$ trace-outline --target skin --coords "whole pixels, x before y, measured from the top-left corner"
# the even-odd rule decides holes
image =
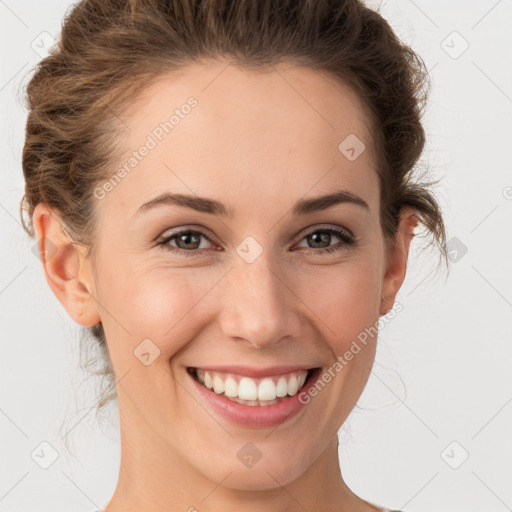
[[[379,185],[366,112],[356,93],[326,74],[284,63],[267,72],[250,71],[219,60],[196,63],[151,83],[123,119],[130,128],[119,135],[127,156],[140,147],[154,128],[193,95],[199,103],[113,190],[97,202],[96,261],[86,260],[83,246],[71,244],[56,212],[39,203],[32,218],[42,251],[47,238],[55,245],[55,253],[43,266],[48,283],[71,317],[83,327],[103,323],[117,381],[122,451],[119,481],[106,512],[189,510],[212,511],[373,511],[378,509],[354,494],[343,481],[338,460],[337,433],[364,390],[374,361],[376,342],[374,337],[294,419],[273,428],[250,428],[237,426],[211,412],[198,396],[185,367],[238,362],[256,367],[284,364],[330,367],[364,329],[375,325],[391,308],[405,277],[409,245],[418,221],[413,211],[404,210],[393,249],[386,258],[380,215]],[[135,216],[140,205],[165,191],[214,198],[235,211],[232,219],[165,204]],[[322,211],[295,218],[290,213],[296,201],[340,190],[347,189],[368,203],[369,211],[348,202]],[[193,257],[174,253],[155,243],[159,237],[191,226],[210,236],[178,246],[197,253]],[[336,235],[317,245],[308,235],[326,227],[348,228],[357,239],[356,245],[344,245]],[[366,144],[366,151],[350,162],[337,147],[351,132]],[[249,235],[261,246],[262,254],[250,264],[238,255],[235,248]],[[160,349],[160,355],[147,367],[134,354],[135,348],[147,337]],[[263,455],[252,468],[247,468],[235,454],[250,441]],[[317,254],[322,247],[341,245],[338,252]],[[167,244],[177,248],[178,238]],[[114,171],[126,160],[115,162]]]

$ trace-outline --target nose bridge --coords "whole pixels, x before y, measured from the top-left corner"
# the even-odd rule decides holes
[[[253,345],[258,347],[262,347],[274,344],[284,337],[297,336],[299,328],[299,318],[293,304],[294,293],[288,288],[290,284],[286,276],[272,260],[271,251],[257,250],[261,253],[255,257],[255,245],[251,246],[249,240],[249,245],[240,244],[235,255],[232,269],[222,284],[221,295],[221,306],[222,310],[219,315],[222,330],[226,337],[245,339]]]

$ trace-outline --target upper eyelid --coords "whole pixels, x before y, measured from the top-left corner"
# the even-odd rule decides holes
[[[341,230],[345,232],[349,236],[352,238],[356,238],[352,231],[347,228],[343,226],[334,225],[330,224],[321,224],[319,225],[314,225],[304,229],[300,233],[301,239],[309,234],[317,231],[326,230]]]
[[[181,233],[194,232],[206,238],[213,243],[219,239],[213,235],[211,235],[209,231],[205,228],[195,227],[190,227],[186,226],[183,228],[178,228],[169,233],[165,232],[159,236],[157,240],[165,240],[172,239]]]

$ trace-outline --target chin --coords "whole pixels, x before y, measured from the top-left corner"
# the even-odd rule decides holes
[[[290,483],[299,477],[307,468],[300,465],[284,453],[274,453],[265,460],[265,455],[262,454],[261,458],[252,465],[246,465],[238,459],[236,453],[237,449],[234,454],[234,462],[225,464],[217,463],[208,468],[207,474],[202,468],[203,474],[210,480],[217,482],[222,481],[222,486],[242,491],[265,491],[279,488]],[[223,474],[226,478],[223,480]]]

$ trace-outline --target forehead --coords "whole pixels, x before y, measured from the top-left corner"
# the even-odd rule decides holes
[[[150,197],[165,190],[202,195],[225,197],[235,190],[242,195],[256,192],[271,199],[273,189],[286,190],[294,197],[303,197],[308,191],[325,192],[341,186],[366,197],[369,202],[373,201],[375,176],[369,121],[364,104],[350,87],[326,73],[285,63],[263,69],[245,69],[227,61],[210,60],[192,64],[182,69],[161,75],[146,87],[140,96],[129,105],[122,116],[123,122],[128,128],[119,139],[124,155],[112,168],[109,176],[123,165],[128,171],[122,181],[109,195],[109,204],[124,205],[132,210]],[[339,149],[345,140],[366,145],[365,149],[357,159],[351,160]],[[143,146],[150,147],[143,157],[126,165]]]
[[[192,123],[195,130],[200,123],[203,129],[211,135],[226,133],[233,137],[247,141],[247,135],[258,135],[258,139],[271,136],[279,131],[284,138],[278,141],[282,146],[291,139],[296,140],[299,133],[313,141],[321,139],[327,143],[338,141],[339,137],[351,133],[367,140],[369,135],[369,120],[367,108],[354,90],[345,83],[329,73],[287,63],[261,68],[244,68],[229,61],[207,60],[159,76],[150,83],[135,100],[126,105],[125,115],[133,122],[129,131],[136,136],[163,121],[167,120],[192,97],[196,98],[199,109],[195,107],[188,123],[180,123],[183,132]],[[172,136],[180,136],[175,129]],[[212,141],[213,137],[208,137],[205,142]]]

